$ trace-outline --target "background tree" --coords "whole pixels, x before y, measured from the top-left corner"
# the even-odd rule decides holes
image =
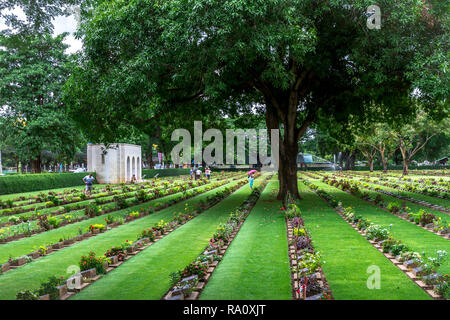
[[[373,142],[373,147],[376,148],[380,155],[381,162],[383,167],[383,173],[387,173],[387,165],[388,159],[390,159],[398,147],[395,142],[394,137],[388,125],[384,123],[376,123],[375,128],[374,136],[375,138]]]
[[[377,143],[376,138],[374,135],[374,130],[372,129],[373,130],[368,130],[365,132],[356,136],[355,140],[355,144],[358,146],[358,150],[362,153],[367,161],[370,173],[371,172],[373,172],[373,167],[375,158],[377,154],[377,148],[375,147],[376,143]]]
[[[63,42],[65,34],[53,38],[49,33],[36,33],[24,31],[7,35],[0,35],[0,60],[0,105],[4,106],[2,115],[6,129],[4,134],[14,141],[14,147],[23,159],[32,159],[32,172],[41,172],[41,151],[45,149],[59,154],[63,158],[71,158],[75,151],[78,134],[71,120],[67,115],[65,107],[61,100],[61,89],[68,76],[68,57],[64,52],[67,47]]]
[[[403,175],[408,175],[408,166],[415,155],[438,133],[447,130],[450,126],[450,122],[449,117],[443,120],[438,122],[432,119],[422,111],[420,111],[414,120],[403,125],[401,125],[391,129],[397,141],[399,149],[401,153],[403,161]]]
[[[0,0],[0,19],[4,20],[6,25],[11,29],[15,29],[28,30],[34,32],[51,32],[53,28],[52,20],[56,17],[70,14],[72,11],[70,9],[74,6],[80,4],[83,0],[4,0]],[[13,10],[19,8],[21,9],[25,15],[25,20],[20,19],[14,12]]]

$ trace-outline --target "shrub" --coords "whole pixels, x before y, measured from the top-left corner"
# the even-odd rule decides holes
[[[61,285],[61,279],[59,279],[54,276],[53,276],[49,278],[47,282],[43,282],[40,287],[37,291],[37,294],[40,296],[44,295],[49,294],[50,298],[50,300],[59,300],[59,297],[58,290],[56,287]]]
[[[304,256],[298,265],[299,270],[301,270],[306,268],[309,270],[305,272],[303,271],[301,272],[306,274],[306,275],[315,273],[320,266],[321,254],[318,252],[315,254],[308,252],[306,252],[302,254]]]
[[[188,175],[190,170],[191,169],[179,168],[171,168],[169,169],[146,169],[142,170],[142,177],[151,178],[158,174],[158,177],[179,176],[177,175]]]
[[[296,242],[296,246],[298,250],[308,249],[312,248],[311,244],[311,240],[310,238],[305,236],[300,236],[302,237],[297,237]]]
[[[88,270],[94,268],[95,268],[98,275],[99,274],[105,274],[106,272],[103,263],[109,260],[105,257],[96,257],[95,253],[91,251],[87,256],[82,256],[79,264],[81,272],[82,271]]]
[[[199,280],[203,280],[207,273],[207,265],[202,263],[201,261],[195,261],[191,263],[182,271],[182,273],[183,277],[187,277],[193,275],[197,275]]]
[[[306,230],[303,228],[294,228],[293,231],[294,236],[306,236]]]
[[[115,222],[116,220],[111,214],[107,214],[109,215],[105,218],[104,219],[106,224],[111,224]]]
[[[123,209],[128,207],[128,203],[125,198],[124,196],[114,196],[114,199],[113,197],[117,209]]]
[[[56,217],[47,217],[47,218],[49,225],[50,225],[54,228],[58,228],[59,227],[61,223],[61,219],[60,219]]]
[[[382,196],[379,194],[377,194],[374,200],[375,204],[380,205],[384,201]]]
[[[299,207],[295,204],[292,204],[292,203],[288,205],[285,211],[285,214],[286,218],[291,219],[292,219],[295,217],[301,217],[301,211]]]
[[[124,259],[126,255],[126,250],[123,245],[119,246],[115,246],[110,249],[105,253],[105,257],[110,258],[108,257],[116,256],[118,257],[118,261],[124,261]]]
[[[151,239],[150,240],[150,241],[154,241],[155,240],[155,236],[154,231],[153,229],[145,229],[139,234],[138,239],[147,238]]]
[[[380,241],[383,240],[387,239],[389,237],[389,233],[388,229],[378,225],[370,225],[366,230],[366,236],[368,240]]]
[[[16,300],[39,300],[39,296],[35,293],[29,290],[19,292],[16,296]]]
[[[0,194],[8,194],[35,191],[56,188],[60,188],[84,185],[82,178],[88,174],[86,171],[82,173],[52,173],[30,174],[20,174],[0,177]],[[94,177],[95,173],[93,173]]]
[[[88,227],[88,231],[94,232],[92,231],[97,230],[99,230],[101,232],[105,230],[105,226],[101,224],[93,224],[92,226],[92,224]]]
[[[92,218],[93,217],[95,217],[101,214],[101,208],[96,205],[95,203],[91,203],[85,207],[85,215],[86,215]]]
[[[17,224],[20,220],[20,218],[16,216],[12,216],[8,218],[8,222],[12,222],[13,224]]]
[[[141,190],[137,191],[136,195],[136,199],[140,202],[144,202],[148,200],[148,196],[145,191]]]
[[[436,285],[435,290],[438,294],[447,299],[449,299],[450,297],[450,283],[449,285],[450,280],[450,276],[447,274],[441,278],[437,280],[437,284]]]
[[[433,221],[437,220],[437,217],[434,215],[430,213],[428,213],[422,210],[420,210],[419,215],[419,223],[423,226],[427,225],[428,224],[433,223]]]
[[[361,218],[357,224],[358,231],[359,230],[363,230],[367,229],[370,225],[370,220],[362,218]]]
[[[397,213],[399,212],[401,208],[399,204],[395,202],[389,202],[388,207],[387,206],[388,211],[392,212],[393,213]]]
[[[51,226],[48,220],[48,216],[46,215],[39,215],[38,213],[38,221],[37,225],[46,230],[46,231],[51,229]]]

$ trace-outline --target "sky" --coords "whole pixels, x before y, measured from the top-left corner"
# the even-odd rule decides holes
[[[64,42],[69,46],[65,53],[73,53],[77,51],[81,50],[82,46],[81,40],[77,40],[73,35],[77,27],[77,23],[73,15],[70,16],[66,17],[63,16],[57,17],[53,20],[54,30],[54,36],[58,35],[64,32],[68,32],[70,33],[66,38]],[[22,10],[18,8],[13,11],[18,17],[23,19],[24,17]],[[0,31],[6,27],[4,23],[3,19],[0,19]]]

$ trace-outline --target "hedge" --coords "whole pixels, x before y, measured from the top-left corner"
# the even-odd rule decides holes
[[[0,195],[36,191],[50,189],[79,186],[84,184],[82,178],[89,174],[88,172],[83,172],[81,173],[53,173],[31,174],[20,174],[0,177]],[[93,173],[94,177],[95,173]]]
[[[166,169],[143,169],[142,172],[142,176],[144,179],[148,179],[153,178],[157,173],[159,177],[175,176],[180,175],[189,175],[190,173],[190,169],[188,168],[170,168]]]

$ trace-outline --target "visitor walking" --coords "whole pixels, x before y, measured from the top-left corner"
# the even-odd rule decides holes
[[[133,184],[137,183],[137,179],[135,175],[133,174],[132,178],[131,179],[131,183]]]
[[[91,195],[92,190],[93,186],[93,181],[94,183],[95,179],[92,174],[89,174],[82,179],[86,186],[85,193],[87,195]]]
[[[205,169],[205,174],[208,180],[210,180],[211,171],[209,167]]]
[[[253,187],[254,178],[253,174],[250,174],[248,178],[249,182],[250,189],[254,188]]]
[[[197,168],[196,172],[195,173],[195,180],[196,180],[200,179],[202,171],[201,172],[200,168]]]
[[[194,171],[194,169],[192,168],[190,169],[190,173],[191,181],[193,179]]]

